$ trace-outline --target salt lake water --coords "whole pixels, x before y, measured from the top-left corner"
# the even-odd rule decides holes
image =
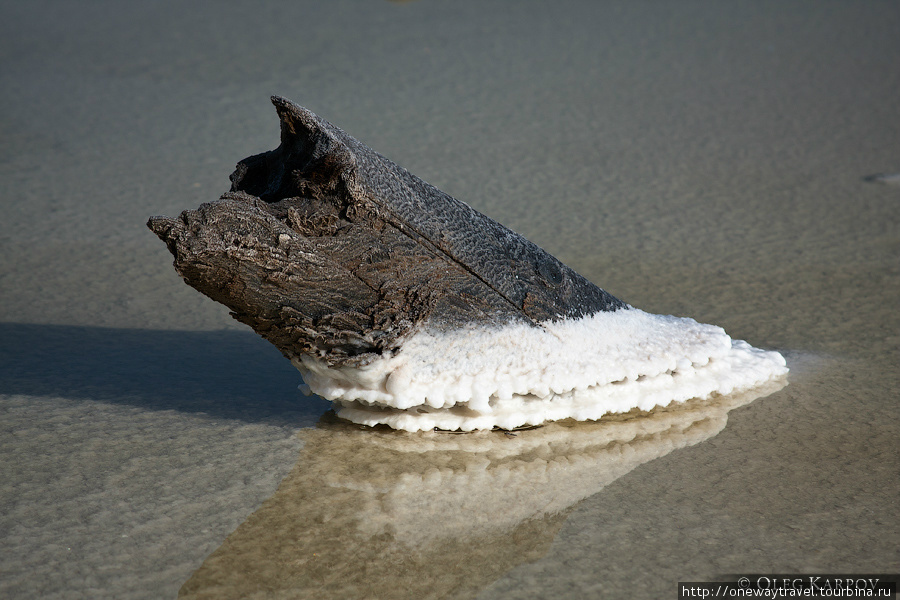
[[[677,581],[707,581],[732,573],[900,573],[900,68],[900,6],[892,2],[519,2],[340,0],[325,2],[66,2],[46,0],[0,7],[0,539],[0,596],[6,598],[345,597],[524,598],[675,598]],[[766,389],[591,423],[562,423],[526,431],[453,434],[371,431],[333,419],[327,401],[299,393],[300,374],[277,351],[179,279],[165,247],[144,225],[150,214],[171,215],[219,197],[237,160],[278,145],[278,125],[268,97],[290,97],[425,180],[525,236],[613,295],[648,312],[684,316],[721,326],[734,338],[784,354],[791,374]]]

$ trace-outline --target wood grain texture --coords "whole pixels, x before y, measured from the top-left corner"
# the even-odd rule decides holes
[[[333,366],[362,365],[381,355],[398,351],[404,340],[419,327],[454,328],[473,323],[543,322],[621,308],[626,305],[594,285],[531,242],[411,174],[311,112],[284,99],[272,97],[281,122],[281,144],[275,150],[243,159],[231,176],[232,188],[217,201],[183,212],[178,218],[152,217],[147,225],[165,242],[175,258],[174,266],[190,286],[230,308],[234,317],[277,346],[289,358],[311,354]]]

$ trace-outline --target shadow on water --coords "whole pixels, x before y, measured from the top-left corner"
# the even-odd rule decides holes
[[[151,410],[173,410],[191,413],[203,413],[218,418],[291,425],[326,411],[331,404],[319,398],[303,396],[296,388],[302,380],[299,374],[277,350],[251,332],[233,331],[169,331],[50,325],[0,323],[0,393],[96,400],[136,406]]]

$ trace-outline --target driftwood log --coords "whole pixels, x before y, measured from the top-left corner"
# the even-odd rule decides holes
[[[147,224],[175,256],[174,267],[189,285],[231,309],[233,316],[279,348],[286,357],[313,356],[331,367],[357,367],[396,352],[413,332],[424,327],[446,330],[473,323],[539,323],[625,308],[625,304],[600,289],[531,242],[404,170],[315,114],[281,97],[272,98],[281,122],[281,142],[277,149],[243,159],[231,176],[231,189],[218,200],[184,212],[178,218],[152,217]]]

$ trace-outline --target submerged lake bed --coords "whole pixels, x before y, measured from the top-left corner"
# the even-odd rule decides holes
[[[4,8],[0,154],[0,457],[0,596],[12,598],[250,597],[266,590],[281,597],[401,597],[557,598],[674,596],[678,581],[709,581],[733,573],[900,573],[900,188],[890,182],[900,170],[900,41],[900,9],[890,3],[683,3],[657,6],[598,3],[347,2],[255,5],[98,4],[76,7],[58,1]],[[274,148],[279,138],[268,99],[274,93],[301,103],[408,170],[538,244],[600,287],[646,312],[695,318],[787,358],[788,379],[753,396],[727,396],[588,423],[561,422],[532,430],[458,435],[367,430],[334,419],[327,401],[298,392],[299,373],[272,347],[180,280],[165,248],[144,225],[149,215],[173,214],[219,198],[238,159]]]

